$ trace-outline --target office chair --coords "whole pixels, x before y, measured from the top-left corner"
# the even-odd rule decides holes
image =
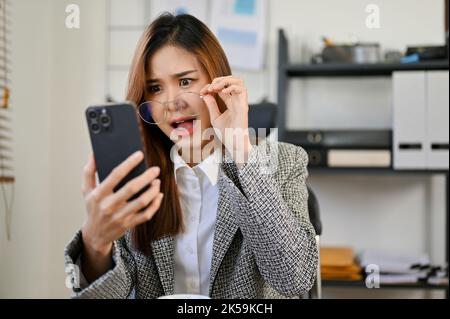
[[[315,194],[312,189],[308,185],[308,209],[310,221],[315,229],[316,236],[315,236],[318,253],[318,266],[316,276],[315,288],[317,298],[320,299],[322,298],[322,285],[321,278],[320,255],[320,237],[322,233],[322,225],[320,217],[320,212],[319,207],[318,200]],[[310,298],[313,296],[311,291],[308,293]]]
[[[277,109],[276,104],[264,101],[258,104],[249,105],[248,119],[249,123],[249,128],[253,128],[256,133],[256,140],[262,139],[267,136],[259,136],[258,131],[259,128],[262,128],[266,130],[266,134],[269,135],[270,133],[270,129],[275,127],[276,123],[276,113]],[[254,143],[253,139],[251,143]]]
[[[258,104],[249,105],[249,113],[248,117],[249,123],[249,128],[253,128],[258,135],[258,128],[265,128],[268,135],[270,133],[270,129],[275,127],[276,121],[276,112],[277,108],[276,104],[264,101],[262,103]],[[318,200],[312,189],[308,186],[307,188],[308,192],[308,207],[309,217],[316,233],[316,243],[319,253],[318,265],[315,285],[316,295],[318,299],[322,298],[321,272],[320,265],[320,237],[322,233],[322,226],[319,207]],[[312,299],[312,290],[307,295]],[[256,135],[257,140],[264,137]]]

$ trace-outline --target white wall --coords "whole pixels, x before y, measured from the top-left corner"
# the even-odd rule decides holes
[[[90,148],[83,117],[85,106],[103,101],[105,90],[105,1],[18,0],[13,2],[13,64],[12,85],[16,187],[16,198],[14,207],[12,241],[6,242],[3,214],[0,219],[0,297],[65,297],[69,292],[65,289],[62,252],[65,244],[80,226],[85,214],[80,191],[81,171]],[[311,176],[310,181],[320,200],[324,225],[323,243],[350,245],[359,250],[365,248],[389,248],[410,252],[430,251],[435,262],[443,262],[444,234],[443,180],[420,176]],[[368,41],[380,41],[384,48],[402,49],[407,43],[439,43],[443,37],[442,1],[417,0],[375,1],[347,0],[335,1],[269,0],[268,65],[266,70],[259,72],[234,72],[246,79],[251,102],[256,102],[266,95],[272,100],[276,101],[277,30],[280,26],[286,29],[291,43],[291,56],[294,61],[306,61],[308,52],[320,50],[320,36],[327,35],[337,40],[347,40],[350,34],[355,34]],[[390,127],[390,80],[315,80],[291,83],[290,92],[289,128],[344,126],[358,127],[363,126]],[[332,289],[325,292],[331,297],[405,297],[422,297],[420,292],[387,291],[367,292]],[[369,30],[364,27],[365,3],[379,3],[382,11],[381,30]],[[81,30],[67,30],[64,26],[65,6],[69,3],[78,3],[81,9]],[[426,215],[432,215],[430,223]],[[350,89],[352,99],[347,93]]]
[[[16,179],[15,196],[12,225],[12,241],[7,243],[2,209],[0,225],[0,242],[2,254],[0,278],[0,297],[22,296],[37,297],[48,292],[49,286],[49,251],[50,191],[49,187],[50,157],[50,146],[51,86],[53,65],[51,61],[52,41],[50,32],[52,21],[52,9],[47,2],[22,1],[12,4],[14,31],[12,38],[12,94],[12,110],[14,142],[15,174]]]
[[[55,285],[51,287],[50,294],[56,296],[67,291],[64,285],[64,273],[62,272],[60,260],[64,246],[81,226],[81,222],[85,215],[85,209],[81,194],[81,172],[90,151],[90,145],[84,115],[84,111],[88,105],[100,104],[104,102],[105,94],[105,55],[105,2],[101,0],[65,1],[53,0],[53,6],[55,11],[54,42],[56,47],[54,59],[54,68],[59,71],[54,74],[53,110],[52,124],[51,155],[56,164],[51,171],[51,205],[52,217],[51,222],[52,236],[57,240],[51,241],[51,260],[56,262],[51,263],[52,274],[58,274]],[[78,3],[81,11],[81,28],[75,31],[65,28],[63,24],[65,16],[64,11],[68,3]]]
[[[1,252],[0,273],[0,297],[66,297],[70,293],[64,284],[63,247],[81,225],[85,212],[81,195],[81,172],[89,151],[88,137],[83,116],[86,105],[103,102],[104,97],[105,1],[18,0],[13,2],[12,9],[13,14],[12,99],[14,122],[13,126],[14,136],[16,188],[11,241],[7,243],[4,228],[3,213],[0,223],[0,248]],[[65,28],[65,6],[70,3],[79,3],[81,11],[81,28],[77,30]]]

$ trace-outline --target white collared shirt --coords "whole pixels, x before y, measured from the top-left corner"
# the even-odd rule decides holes
[[[174,161],[175,179],[178,187],[181,209],[183,214],[184,232],[179,234],[175,237],[174,254],[174,294],[194,294],[209,295],[210,274],[212,257],[214,231],[217,211],[218,190],[217,185],[219,165],[214,153],[192,168],[188,166],[177,152],[174,147],[170,155]]]

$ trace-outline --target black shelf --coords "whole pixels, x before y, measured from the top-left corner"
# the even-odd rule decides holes
[[[279,29],[278,36],[278,107],[277,116],[278,136],[281,141],[285,141],[286,124],[287,90],[289,79],[293,77],[335,77],[358,76],[384,76],[389,77],[395,71],[442,70],[449,70],[449,59],[434,61],[426,61],[414,63],[397,63],[363,64],[336,63],[330,64],[296,64],[290,62],[288,54],[288,40],[283,29]]]
[[[403,63],[383,64],[348,64],[344,63],[334,64],[287,64],[285,67],[285,71],[288,76],[307,76],[311,77],[318,76],[336,77],[345,76],[391,76],[394,71],[407,71],[430,70],[449,70],[449,64],[448,60],[442,60],[440,61],[427,61],[415,63],[401,64]]]
[[[313,148],[346,149],[390,149],[392,145],[393,134],[391,129],[317,129],[297,130],[285,129],[283,141],[294,144],[299,145],[305,148]],[[319,138],[320,142],[316,140]]]
[[[278,33],[278,92],[277,101],[278,105],[277,116],[278,137],[280,141],[296,144],[296,133],[288,130],[286,126],[287,108],[287,100],[289,85],[289,80],[294,77],[335,77],[358,76],[392,76],[394,71],[443,70],[449,70],[449,60],[420,62],[407,64],[396,63],[392,64],[296,64],[289,62],[288,49],[288,41],[284,32],[281,28]],[[445,220],[445,259],[448,264],[449,253],[449,170],[396,170],[391,167],[382,168],[372,167],[354,167],[344,168],[310,167],[308,169],[310,173],[319,174],[422,174],[442,174],[445,178],[445,207],[446,211]],[[402,288],[441,289],[446,291],[446,299],[449,299],[448,289],[448,285],[435,286],[424,283],[409,285],[384,285],[383,288]],[[323,281],[323,285],[329,287],[365,287],[364,282]]]
[[[418,282],[413,284],[381,284],[379,289],[414,289],[435,290],[447,290],[449,285],[433,285],[431,284]],[[323,280],[322,283],[323,287],[349,288],[363,288],[368,290],[372,290],[372,289],[367,288],[364,281],[354,281],[332,280]],[[373,291],[378,289],[374,288]]]

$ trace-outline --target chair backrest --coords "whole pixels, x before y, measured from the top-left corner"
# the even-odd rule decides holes
[[[266,128],[266,134],[270,134],[270,129],[276,127],[276,120],[277,108],[276,104],[268,102],[261,102],[263,103],[249,105],[249,113],[248,117],[249,123],[249,128],[253,128],[258,135],[258,128]],[[320,213],[318,200],[315,194],[312,189],[308,185],[308,205],[309,217],[317,235],[322,235],[322,225],[320,217]]]
[[[249,105],[249,110],[248,117],[249,123],[249,128],[253,128],[258,135],[258,128],[262,128],[266,129],[266,135],[270,134],[270,129],[276,127],[276,113],[277,109],[276,104],[268,102],[261,102],[263,103]]]
[[[315,194],[312,189],[308,186],[307,188],[308,190],[308,207],[309,217],[312,224],[315,230],[316,234],[320,236],[322,233],[322,225],[320,217],[320,212],[318,200]]]

